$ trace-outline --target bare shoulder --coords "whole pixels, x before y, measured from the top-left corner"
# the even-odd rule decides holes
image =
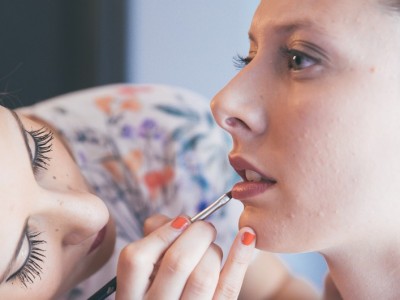
[[[328,273],[325,279],[324,288],[323,300],[342,300],[342,298],[339,292],[336,287],[335,283],[333,281],[329,273]]]

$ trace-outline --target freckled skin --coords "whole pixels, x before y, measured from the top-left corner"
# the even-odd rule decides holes
[[[48,153],[50,160],[47,170],[41,170],[35,176],[32,170],[30,158],[35,156],[27,152],[35,149],[32,138],[27,137],[28,147],[24,144],[24,139],[15,119],[10,112],[0,106],[0,189],[2,197],[0,204],[0,218],[4,226],[0,226],[0,239],[2,243],[0,250],[0,272],[3,272],[13,253],[20,235],[23,230],[26,219],[29,226],[29,232],[40,233],[37,239],[44,242],[37,245],[46,256],[42,262],[36,261],[42,269],[39,279],[37,274],[33,284],[28,283],[26,289],[17,277],[0,285],[0,299],[26,299],[27,295],[32,299],[55,299],[100,268],[112,253],[115,237],[115,231],[107,209],[102,200],[91,194],[87,185],[78,167],[57,135],[53,141],[52,151]],[[24,236],[23,246],[8,276],[14,273],[23,266],[29,252],[29,243]],[[107,228],[105,240],[92,254],[87,254],[98,233],[106,224]],[[21,121],[26,130],[38,130],[44,126],[21,115]]]
[[[255,40],[251,44],[250,53],[255,53],[252,62],[239,73],[214,99],[212,105],[217,121],[232,134],[234,143],[233,153],[240,153],[254,164],[264,166],[266,173],[272,173],[278,181],[277,187],[254,204],[247,204],[240,220],[240,226],[250,226],[256,229],[258,235],[267,237],[256,241],[259,247],[275,251],[294,251],[317,250],[344,240],[353,234],[367,233],[368,223],[366,216],[358,213],[360,206],[368,204],[371,210],[377,209],[383,186],[390,190],[390,197],[393,202],[400,193],[400,179],[397,172],[400,167],[399,148],[395,138],[400,129],[399,82],[399,68],[392,62],[397,62],[397,54],[389,50],[382,55],[384,49],[394,49],[398,41],[381,34],[383,26],[392,29],[397,21],[368,3],[361,1],[352,2],[340,1],[333,5],[328,1],[313,1],[309,0],[294,10],[287,10],[288,1],[262,1],[254,17],[250,31]],[[324,56],[318,56],[322,63],[301,72],[287,74],[284,68],[288,65],[277,52],[282,45],[300,45],[303,40],[316,44],[323,49]],[[280,32],[272,27],[305,19],[313,20],[318,25],[292,32]],[[376,156],[393,163],[392,168],[385,168],[372,159]],[[221,119],[218,115],[231,115],[244,124],[241,128],[232,125],[232,118]],[[352,35],[347,32],[355,21],[366,26],[355,27]],[[318,55],[304,46],[296,47],[310,55]],[[324,220],[316,231],[315,222],[319,222],[322,214]],[[382,24],[382,28],[366,25],[371,23]],[[376,77],[370,77],[372,67]],[[370,39],[378,41],[371,46]],[[393,132],[384,136],[381,132]],[[382,98],[387,99],[383,106]],[[293,213],[296,217],[288,218]]]
[[[233,141],[232,156],[238,156],[278,181],[274,187],[248,199],[241,199],[245,206],[238,225],[252,227],[257,233],[257,247],[268,251],[287,252],[320,251],[326,258],[332,272],[332,277],[346,299],[396,299],[400,297],[396,283],[400,278],[398,248],[400,244],[399,228],[400,200],[400,63],[398,50],[400,43],[400,23],[398,15],[375,0],[334,1],[324,0],[303,0],[293,9],[293,2],[288,0],[262,0],[257,10],[250,29],[249,64],[218,93],[212,101],[211,108],[218,123],[231,134]],[[293,61],[309,63],[296,70],[293,66]]]

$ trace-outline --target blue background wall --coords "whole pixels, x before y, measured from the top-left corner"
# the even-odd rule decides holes
[[[259,0],[205,0],[199,1],[177,0],[162,1],[156,0],[136,0],[130,2],[132,15],[128,18],[130,37],[128,44],[128,80],[136,82],[158,82],[183,86],[194,90],[209,97],[213,96],[227,81],[235,75],[236,71],[232,63],[232,57],[238,53],[245,55],[248,51],[248,31],[253,13]]]

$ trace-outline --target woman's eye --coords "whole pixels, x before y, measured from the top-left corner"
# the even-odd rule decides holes
[[[288,68],[295,71],[303,70],[316,64],[317,60],[299,51],[295,50],[287,49]]]
[[[46,170],[49,164],[50,158],[48,154],[52,151],[52,141],[54,137],[52,132],[43,126],[42,128],[32,131],[27,131],[28,135],[29,135],[32,141],[32,163],[33,169],[35,173],[42,169]]]

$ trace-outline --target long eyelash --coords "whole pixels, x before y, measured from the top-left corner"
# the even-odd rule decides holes
[[[46,128],[42,127],[40,129],[28,132],[32,137],[35,142],[35,156],[32,161],[33,167],[36,173],[40,169],[47,170],[48,162],[51,158],[47,155],[52,149],[52,141],[54,137],[52,132]]]
[[[236,69],[239,70],[243,69],[244,67],[250,63],[252,59],[249,56],[245,57],[239,54],[236,54],[233,58],[233,64]]]
[[[13,275],[6,281],[8,281],[15,277],[27,288],[27,284],[32,284],[37,277],[41,278],[42,268],[41,264],[46,256],[44,254],[45,250],[38,246],[46,243],[46,241],[37,239],[37,237],[42,233],[38,232],[28,232],[27,235],[30,247],[28,257],[24,265]]]

